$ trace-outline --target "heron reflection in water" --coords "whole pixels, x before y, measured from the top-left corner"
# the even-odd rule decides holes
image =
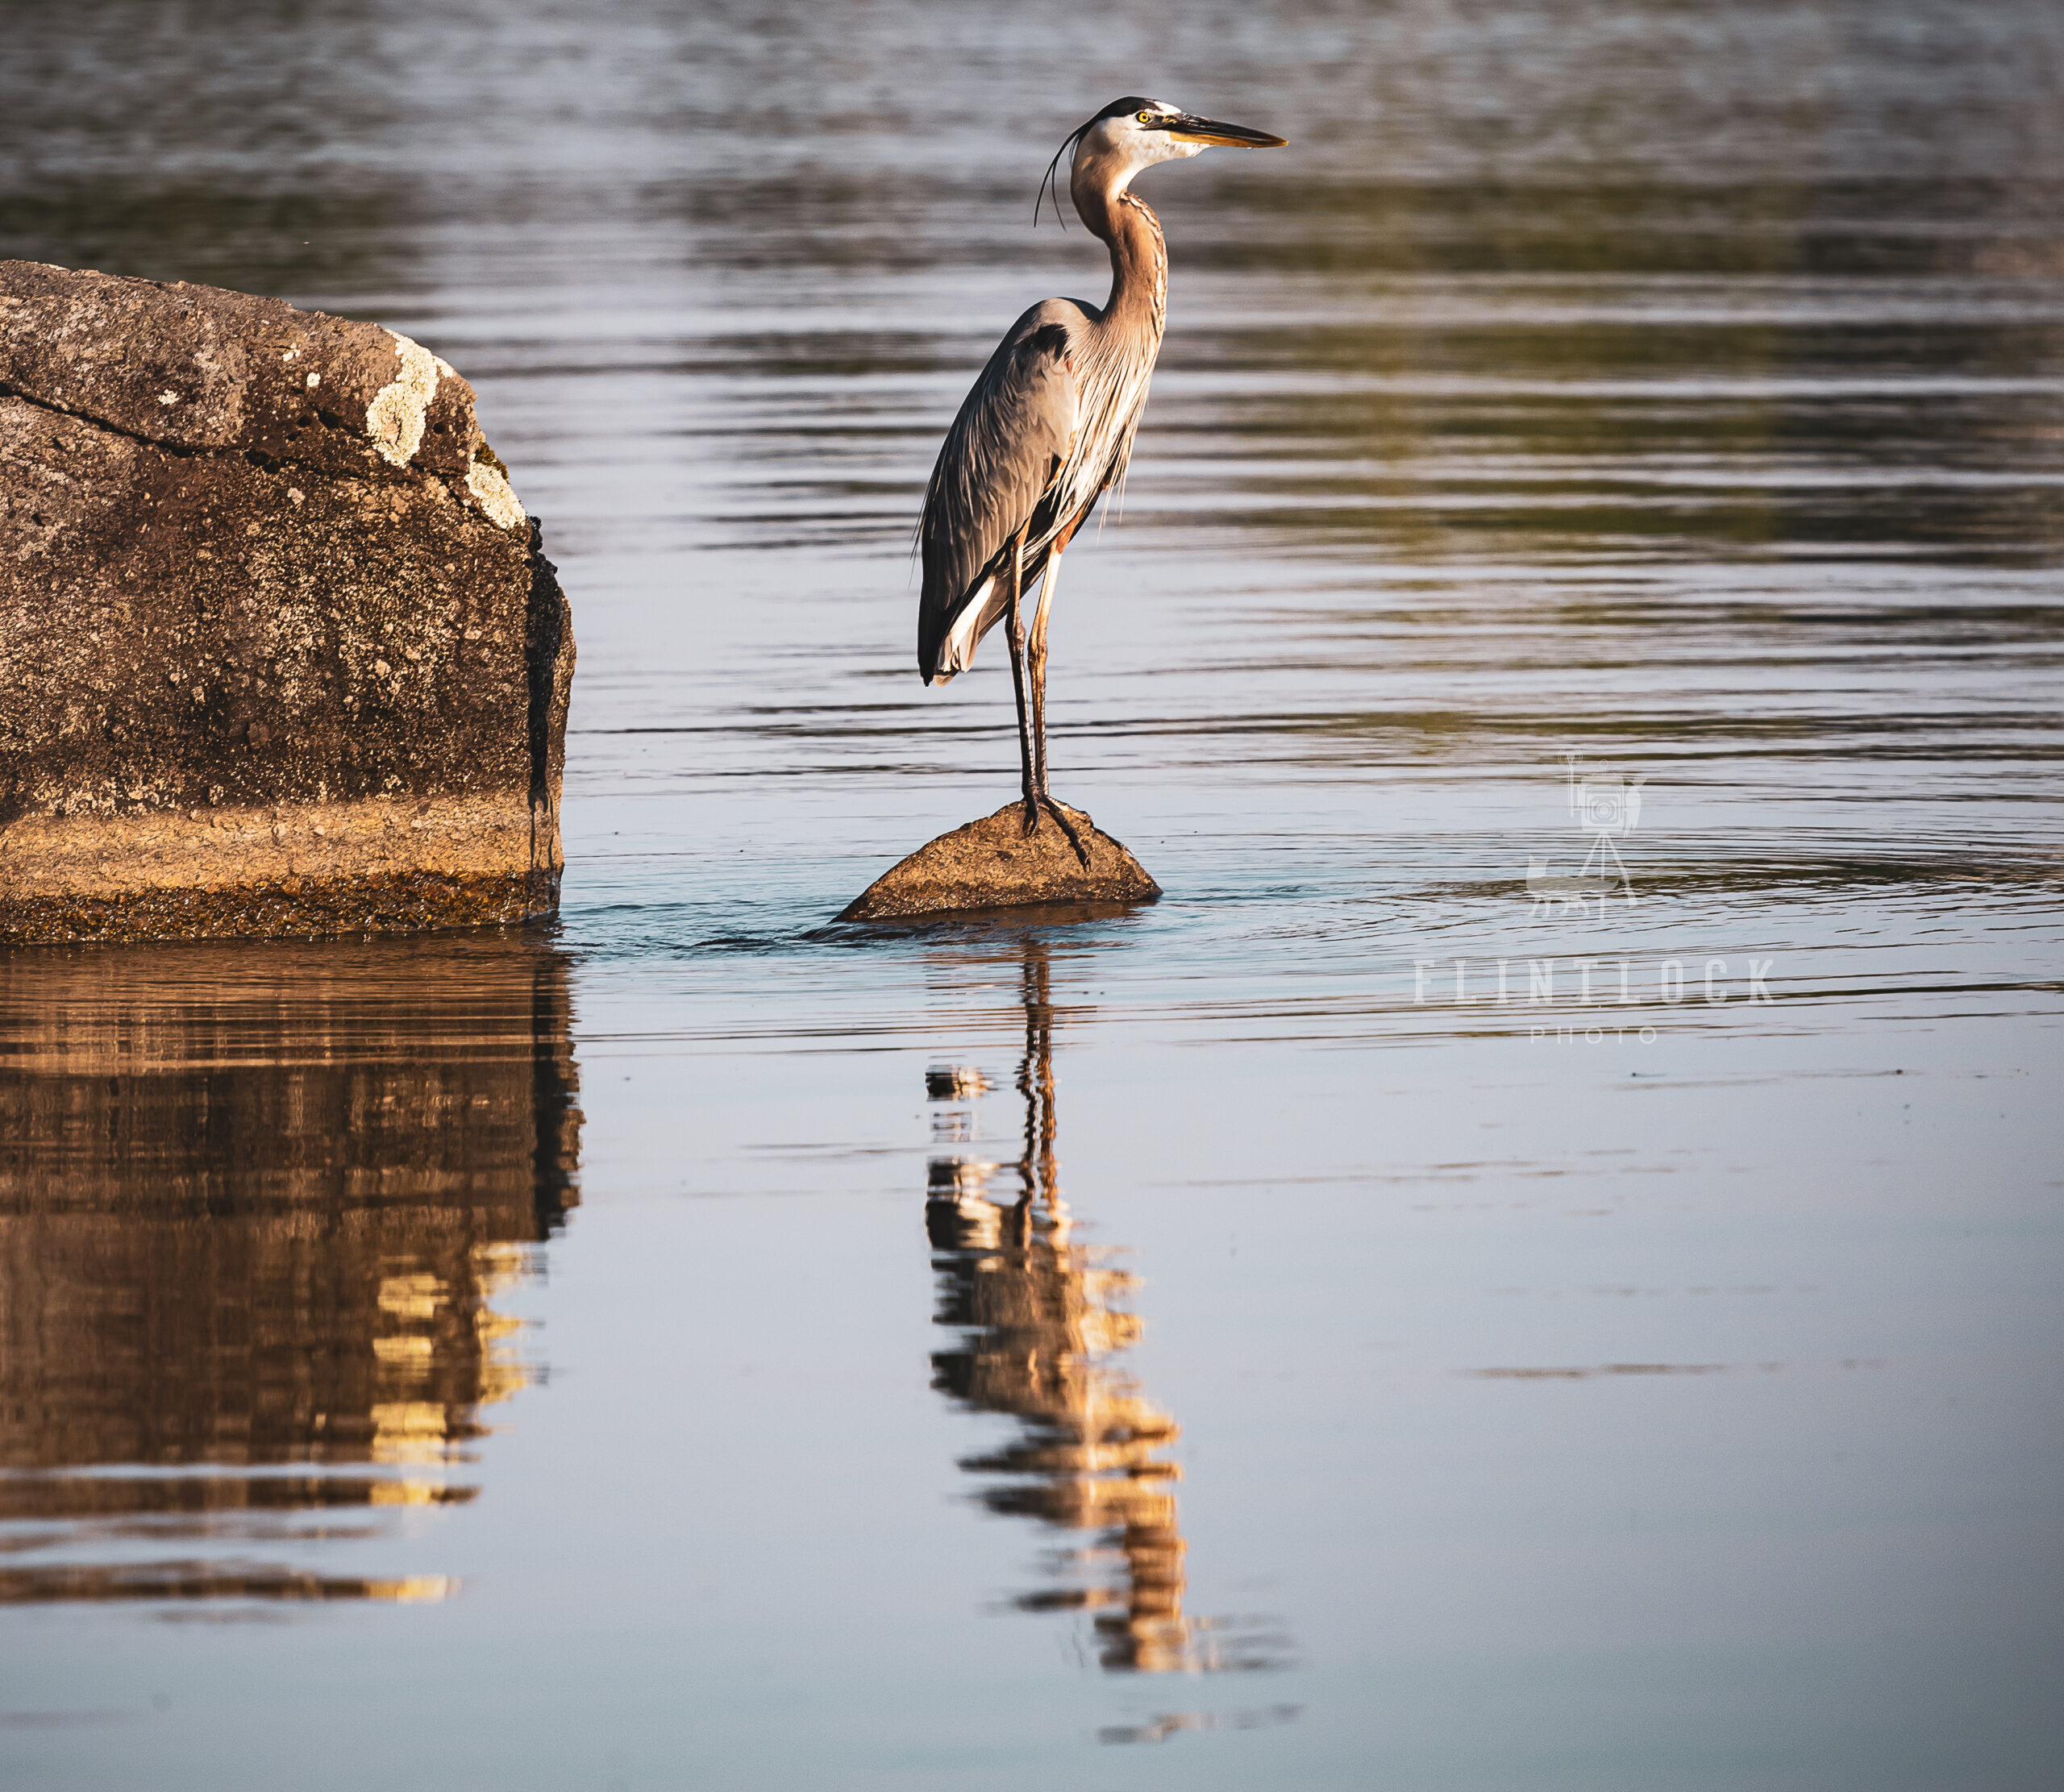
[[[1022,968],[1026,1043],[1016,1081],[1026,1107],[1015,1200],[999,1203],[986,1190],[1001,1166],[961,1155],[933,1159],[926,1220],[939,1282],[937,1323],[960,1334],[956,1343],[933,1354],[934,1387],[969,1409],[1015,1418],[1022,1428],[1000,1449],[960,1461],[968,1472],[995,1478],[978,1497],[992,1512],[1031,1519],[1063,1531],[1098,1534],[1091,1547],[1061,1552],[1055,1565],[1075,1583],[1018,1596],[1020,1610],[1093,1611],[1099,1658],[1107,1670],[1161,1673],[1276,1666],[1279,1640],[1254,1628],[1185,1615],[1186,1553],[1174,1489],[1180,1468],[1165,1457],[1180,1430],[1111,1359],[1140,1340],[1142,1321],[1117,1305],[1137,1281],[1073,1238],[1074,1223],[1059,1188],[1050,961],[1045,944],[1027,940]],[[945,1137],[973,1141],[968,1104],[992,1087],[980,1072],[950,1066],[927,1077]]]
[[[1054,817],[1085,865],[1088,856],[1071,819],[1047,793],[1044,707],[1047,621],[1062,554],[1102,497],[1126,473],[1166,322],[1167,254],[1159,219],[1130,187],[1137,175],[1160,162],[1192,158],[1209,147],[1280,147],[1285,140],[1265,131],[1195,116],[1166,102],[1133,95],[1114,101],[1065,139],[1042,182],[1042,201],[1061,156],[1071,152],[1070,197],[1084,224],[1109,247],[1113,281],[1105,305],[1057,297],[1033,306],[1011,326],[969,393],[947,436],[932,473],[918,532],[924,573],[918,621],[918,668],[927,684],[943,684],[972,665],[979,640],[1000,621],[1006,622],[1017,711],[1026,833],[1036,831],[1042,809]],[[1029,619],[1022,602],[1029,580],[1039,592]]]

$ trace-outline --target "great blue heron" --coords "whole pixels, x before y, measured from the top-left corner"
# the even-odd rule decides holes
[[[1163,102],[1130,95],[1113,102],[1064,139],[1041,184],[1042,201],[1061,156],[1073,148],[1069,193],[1080,218],[1109,247],[1113,278],[1106,305],[1050,298],[1023,314],[992,354],[950,428],[931,476],[918,532],[924,571],[918,630],[918,669],[928,684],[942,684],[972,665],[977,642],[1000,619],[1007,621],[1018,720],[1026,834],[1037,830],[1042,807],[1051,812],[1085,864],[1088,857],[1072,824],[1047,793],[1044,713],[1047,623],[1061,555],[1104,493],[1125,474],[1164,329],[1167,257],[1159,219],[1129,188],[1136,175],[1156,163],[1196,156],[1209,146],[1275,147],[1286,140],[1258,130],[1196,117]],[[1022,601],[1028,579],[1040,584],[1029,624]]]

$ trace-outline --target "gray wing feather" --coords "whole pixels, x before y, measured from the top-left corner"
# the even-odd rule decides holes
[[[1001,552],[1021,527],[1028,527],[1026,576],[1029,584],[1044,567],[1046,544],[1067,518],[1051,517],[1060,474],[1074,450],[1080,406],[1076,361],[1087,320],[1082,309],[1068,300],[1048,300],[1023,314],[992,354],[949,430],[931,476],[918,533],[923,569],[918,636],[918,669],[927,680],[963,669],[938,663],[950,632],[971,603],[980,601],[984,609],[972,636],[976,640],[1003,613]]]

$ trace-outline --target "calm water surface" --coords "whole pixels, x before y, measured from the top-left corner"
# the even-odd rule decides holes
[[[9,1785],[694,1786],[2042,1787],[2064,1747],[2064,1150],[2058,672],[2064,642],[2064,23],[2035,0],[1176,7],[375,5],[19,0],[0,47],[0,252],[242,287],[392,323],[460,366],[561,568],[579,631],[562,924],[490,937],[20,954],[0,960],[0,1761]],[[913,676],[909,529],[937,439],[995,335],[1034,298],[1105,290],[1094,242],[1030,219],[1038,167],[1081,115],[1130,90],[1282,131],[1292,148],[1151,174],[1173,249],[1171,328],[1124,505],[1067,558],[1053,641],[1055,787],[1133,846],[1168,892],[1155,907],[855,931],[828,918],[897,856],[1011,794],[1013,711],[996,664],[934,693]]]

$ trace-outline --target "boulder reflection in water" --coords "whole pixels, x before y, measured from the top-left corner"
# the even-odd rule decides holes
[[[1093,1611],[1098,1658],[1106,1669],[1158,1674],[1265,1668],[1284,1665],[1284,1641],[1256,1623],[1194,1618],[1184,1613],[1187,1557],[1174,1490],[1181,1470],[1167,1457],[1180,1430],[1111,1359],[1140,1340],[1143,1321],[1117,1304],[1137,1285],[1134,1276],[1102,1263],[1109,1254],[1072,1241],[1074,1222],[1060,1195],[1048,948],[1029,937],[1022,944],[1026,1044],[1016,1082],[1026,1104],[1017,1199],[1005,1205],[986,1192],[1000,1166],[964,1155],[933,1159],[926,1219],[939,1287],[936,1322],[960,1334],[955,1346],[933,1353],[933,1386],[970,1410],[1014,1417],[1021,1430],[1000,1449],[962,1460],[962,1469],[992,1479],[979,1497],[989,1511],[1097,1536],[1089,1547],[1059,1552],[1054,1565],[1070,1583],[1017,1596],[1019,1610]],[[927,1091],[936,1102],[971,1102],[992,1087],[979,1071],[955,1065],[928,1074]],[[972,1118],[949,1109],[934,1123],[937,1136],[958,1141],[973,1137]]]
[[[389,1539],[397,1511],[469,1501],[479,1490],[447,1478],[483,1428],[478,1414],[531,1378],[493,1303],[574,1204],[580,1132],[565,958],[534,935],[511,932],[377,942],[45,951],[0,958],[0,1602],[441,1599],[454,1584],[445,1576],[331,1571],[347,1545]]]

